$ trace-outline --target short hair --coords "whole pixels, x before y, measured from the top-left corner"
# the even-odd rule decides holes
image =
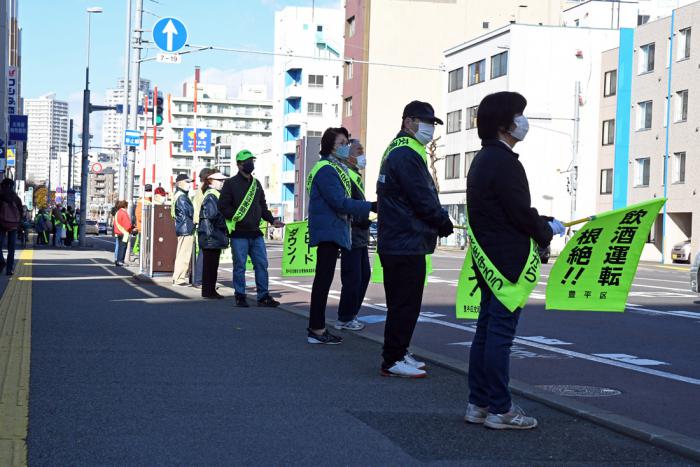
[[[336,137],[340,134],[343,134],[346,138],[350,139],[350,134],[346,128],[342,127],[335,128],[331,127],[331,128],[326,129],[322,136],[321,140],[321,144],[320,155],[325,156],[330,155],[333,151],[335,144]]]
[[[122,208],[126,209],[128,206],[128,202],[125,200],[120,200],[116,203],[115,208],[117,210],[122,209]]]
[[[203,168],[200,172],[199,174],[200,182],[204,183],[209,176],[211,175],[212,169],[208,168]]]
[[[498,131],[507,131],[514,122],[514,117],[519,114],[523,113],[527,104],[525,97],[516,92],[508,92],[504,91],[488,95],[483,99],[479,105],[477,113],[477,121],[478,135],[481,140],[498,138]]]

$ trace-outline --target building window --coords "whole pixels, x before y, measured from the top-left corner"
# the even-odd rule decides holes
[[[688,106],[688,90],[684,90],[676,92],[674,115],[674,122],[684,122],[687,120]]]
[[[600,188],[600,194],[612,194],[613,173],[613,169],[601,169]]]
[[[456,154],[448,155],[445,158],[445,179],[455,179],[459,178],[460,158],[460,153]]]
[[[635,187],[644,187],[649,186],[650,172],[650,158],[646,157],[647,158],[639,158],[635,160]]]
[[[318,25],[317,28],[317,32],[323,32],[323,27],[322,25]]]
[[[353,37],[355,34],[355,16],[352,16],[346,20],[346,37],[349,38]]]
[[[448,75],[448,92],[452,92],[463,88],[463,67],[450,71]]]
[[[264,187],[265,189],[269,189],[270,187],[270,176],[265,176],[264,179]]]
[[[322,116],[323,112],[323,104],[321,103],[316,103],[308,102],[307,107],[308,115],[313,116]]]
[[[347,61],[345,65],[346,69],[346,80],[350,80],[353,78],[354,70],[353,62],[349,61],[348,63]]]
[[[337,74],[335,77],[334,75],[336,88],[339,88],[340,80],[339,76]]]
[[[646,24],[650,19],[650,15],[638,15],[637,23],[638,27],[640,25]]]
[[[322,132],[320,131],[307,131],[307,137],[322,137]]]
[[[309,75],[308,81],[309,81],[308,85],[312,88],[322,88],[324,85],[324,76],[322,75]]]
[[[490,23],[488,22],[482,22],[482,28],[485,29],[489,29],[490,25]]]
[[[349,97],[344,99],[344,111],[345,117],[351,117],[352,115],[352,97]]]
[[[652,115],[653,105],[652,101],[646,101],[638,103],[637,110],[637,129],[642,130],[651,129],[652,125]]]
[[[459,132],[461,129],[462,110],[458,110],[451,112],[447,113],[447,134],[452,133]]]
[[[654,64],[655,44],[651,43],[640,47],[639,64],[639,74],[650,72],[654,70]]]
[[[337,104],[333,104],[334,113],[335,117],[338,117],[339,109],[339,105]]]
[[[478,106],[473,106],[466,109],[466,130],[477,128],[477,118]]]
[[[491,79],[494,79],[503,76],[507,75],[508,53],[507,51],[491,57]]]
[[[685,174],[686,156],[686,152],[679,152],[673,154],[673,174],[672,183],[685,183]]]
[[[469,76],[468,81],[468,85],[471,86],[483,82],[485,79],[485,60],[481,60],[471,64],[468,67]]]
[[[465,152],[465,177],[467,176],[472,163],[478,152],[476,151],[471,151],[469,152]]]
[[[614,144],[615,124],[615,119],[603,121],[602,134],[602,145],[605,146]]]
[[[616,95],[617,74],[617,70],[612,70],[605,73],[604,78],[604,97],[608,97]]]
[[[686,28],[679,31],[678,57],[678,60],[682,60],[690,58],[691,29],[692,28]]]

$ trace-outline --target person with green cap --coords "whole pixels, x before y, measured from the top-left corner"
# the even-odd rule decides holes
[[[238,174],[225,181],[218,203],[219,212],[226,218],[234,266],[233,277],[236,305],[240,307],[247,307],[246,296],[246,280],[245,275],[246,261],[249,256],[254,266],[258,306],[275,307],[280,304],[269,295],[268,261],[264,239],[260,227],[261,219],[277,227],[282,227],[284,223],[274,219],[267,205],[262,185],[252,174],[254,170],[255,156],[251,151],[244,149],[237,153],[236,158]]]

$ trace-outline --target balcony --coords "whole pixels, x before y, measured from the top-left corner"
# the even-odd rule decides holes
[[[297,144],[295,140],[290,140],[292,141],[285,141],[284,144],[283,148],[284,154],[296,154],[296,146]]]
[[[288,113],[284,115],[284,126],[301,126],[304,121],[304,115],[300,112],[291,112],[293,113]]]
[[[302,94],[302,84],[295,82],[286,85],[285,90],[285,98],[301,98]]]
[[[283,171],[281,174],[281,183],[288,184],[294,184],[295,182],[295,172],[294,170],[290,170],[288,171]]]

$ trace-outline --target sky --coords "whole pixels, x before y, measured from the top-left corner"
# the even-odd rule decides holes
[[[87,8],[96,6],[103,7],[104,13],[91,15],[90,85],[93,105],[102,103],[106,89],[115,87],[124,70],[126,19],[126,0],[24,0],[20,3],[19,20],[22,31],[22,94],[24,98],[35,98],[47,93],[56,93],[57,99],[69,101],[71,118],[79,120],[85,76],[88,19]],[[151,40],[151,27],[161,17],[174,17],[180,19],[188,28],[188,44],[211,45],[272,51],[274,38],[274,12],[287,6],[341,7],[342,0],[143,0],[145,13],[143,19],[144,39]],[[165,91],[180,94],[182,81],[193,78],[195,64],[199,65],[205,78],[212,83],[234,86],[243,79],[259,82],[272,75],[265,69],[272,66],[272,56],[207,51],[182,56],[182,64],[164,64],[153,61],[142,63],[141,76]],[[91,132],[97,136],[101,120],[98,115],[93,114]],[[148,56],[155,56],[159,51],[147,50]]]

